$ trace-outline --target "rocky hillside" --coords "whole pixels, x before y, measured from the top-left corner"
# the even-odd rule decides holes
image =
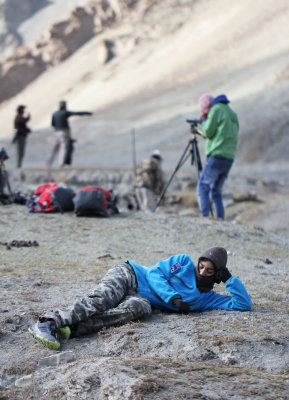
[[[189,113],[198,113],[197,98],[203,91],[210,91],[214,94],[226,92],[240,116],[241,124],[240,149],[239,154],[243,161],[253,161],[262,157],[269,161],[287,157],[284,150],[288,144],[287,123],[288,53],[288,8],[285,0],[254,1],[254,6],[247,0],[233,4],[229,0],[213,1],[165,0],[161,2],[150,0],[126,1],[106,1],[90,0],[85,6],[76,8],[67,19],[53,25],[36,40],[28,45],[17,49],[15,54],[3,62],[0,69],[2,102],[0,113],[2,124],[1,137],[9,136],[15,108],[18,103],[26,103],[33,115],[33,129],[49,126],[51,113],[55,108],[59,99],[65,97],[73,109],[88,108],[96,111],[96,116],[101,117],[100,111],[130,101],[122,110],[123,119],[138,127]],[[156,140],[156,146],[160,147],[162,141]]]
[[[62,20],[66,20],[74,7],[83,5],[89,0],[71,0],[67,3],[60,0],[0,0],[0,6],[1,25],[0,28],[0,46],[1,52],[0,59],[2,60],[6,57],[12,55],[16,48],[20,45],[30,45],[33,41],[38,39],[44,31],[50,28],[50,26]]]
[[[30,126],[34,132],[29,137],[24,167],[33,170],[24,171],[25,180],[21,181],[21,190],[41,182],[34,180],[34,169],[41,171],[45,166],[52,143],[50,121],[59,99],[65,98],[71,110],[92,110],[95,114],[91,118],[71,119],[72,133],[77,141],[73,161],[76,175],[83,175],[83,167],[88,180],[96,174],[89,169],[131,169],[133,165],[132,150],[132,132],[135,132],[137,161],[145,157],[155,148],[160,148],[164,158],[163,166],[167,177],[172,173],[190,137],[186,116],[199,116],[197,100],[201,92],[226,93],[240,118],[240,134],[237,158],[224,190],[229,199],[235,198],[236,191],[247,200],[230,209],[231,218],[283,232],[288,226],[288,95],[288,8],[285,0],[254,1],[254,8],[249,0],[233,3],[229,0],[211,1],[171,0],[105,1],[90,0],[72,10],[64,17],[63,2],[57,1],[42,8],[30,18],[37,39],[29,41],[0,67],[7,75],[0,82],[2,94],[7,86],[9,73],[16,75],[10,86],[20,92],[3,102],[0,107],[1,127],[0,138],[10,156],[7,165],[12,177],[20,175],[13,168],[15,164],[15,148],[10,143],[12,124],[17,104],[24,103],[32,114]],[[183,168],[188,177],[195,177],[195,170],[188,162]],[[22,90],[23,82],[38,74],[38,66],[44,69],[42,73]],[[55,22],[47,28],[43,20],[52,21],[54,12]],[[20,183],[17,178],[12,184],[16,189]],[[199,140],[200,151],[203,155],[203,141]],[[78,45],[79,49],[69,55]],[[43,24],[44,32],[40,28]]]
[[[0,102],[12,97],[34,80],[44,71],[48,69],[52,66],[58,65],[72,54],[91,38],[117,21],[121,19],[122,13],[127,14],[128,10],[134,6],[134,1],[128,2],[124,4],[120,2],[103,2],[99,0],[87,1],[86,7],[78,7],[72,10],[70,15],[67,19],[56,22],[37,38],[32,44],[17,47],[13,54],[2,61],[1,75],[3,82],[0,98]],[[23,6],[13,19],[11,11],[11,7],[17,8],[17,2],[14,0],[15,4],[5,3],[2,7],[5,11],[7,24],[16,28],[19,23],[17,16],[20,17]],[[40,6],[31,2],[30,7],[26,6],[22,19],[36,12]],[[104,64],[112,57],[111,46],[108,42],[104,42],[104,50],[107,54],[102,55]],[[36,22],[40,28],[38,20],[34,17],[30,23]],[[8,38],[3,41],[4,46]]]

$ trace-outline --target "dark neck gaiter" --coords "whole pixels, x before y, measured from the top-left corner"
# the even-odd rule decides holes
[[[208,292],[213,289],[214,283],[215,283],[214,276],[204,276],[200,275],[198,265],[195,269],[195,275],[196,283],[197,287],[200,292]]]

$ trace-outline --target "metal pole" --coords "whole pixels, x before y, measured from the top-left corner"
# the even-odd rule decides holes
[[[132,136],[132,142],[133,158],[133,162],[134,176],[136,173],[136,151],[135,134],[135,129],[133,128],[131,132]]]

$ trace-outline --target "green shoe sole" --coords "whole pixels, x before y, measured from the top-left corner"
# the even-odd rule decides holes
[[[58,350],[60,346],[60,342],[56,341],[53,342],[46,339],[36,334],[36,336],[30,328],[28,328],[28,332],[32,335],[34,339],[40,342],[46,347],[47,347],[52,350]]]
[[[65,326],[67,327],[60,328],[60,334],[61,338],[68,340],[69,339],[71,334],[71,330],[70,330],[69,326]]]

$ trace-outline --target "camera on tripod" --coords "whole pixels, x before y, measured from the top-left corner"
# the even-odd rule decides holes
[[[196,126],[202,122],[201,119],[195,118],[187,118],[186,121],[188,123],[192,126],[196,127]]]
[[[199,135],[201,135],[201,134],[197,129],[198,124],[200,124],[202,122],[201,119],[195,118],[188,118],[187,117],[186,122],[190,124],[191,133]]]
[[[162,191],[155,207],[154,211],[156,211],[164,196],[173,178],[178,170],[179,170],[189,157],[191,158],[191,165],[195,164],[197,168],[198,176],[199,176],[202,169],[202,163],[198,147],[198,138],[195,136],[198,135],[203,136],[198,130],[196,126],[202,122],[201,119],[195,118],[186,118],[186,122],[190,124],[190,130],[193,137],[189,141],[176,167],[173,173],[165,186]]]
[[[0,162],[3,162],[9,159],[9,157],[5,149],[4,148],[3,146],[2,149],[0,151]]]

